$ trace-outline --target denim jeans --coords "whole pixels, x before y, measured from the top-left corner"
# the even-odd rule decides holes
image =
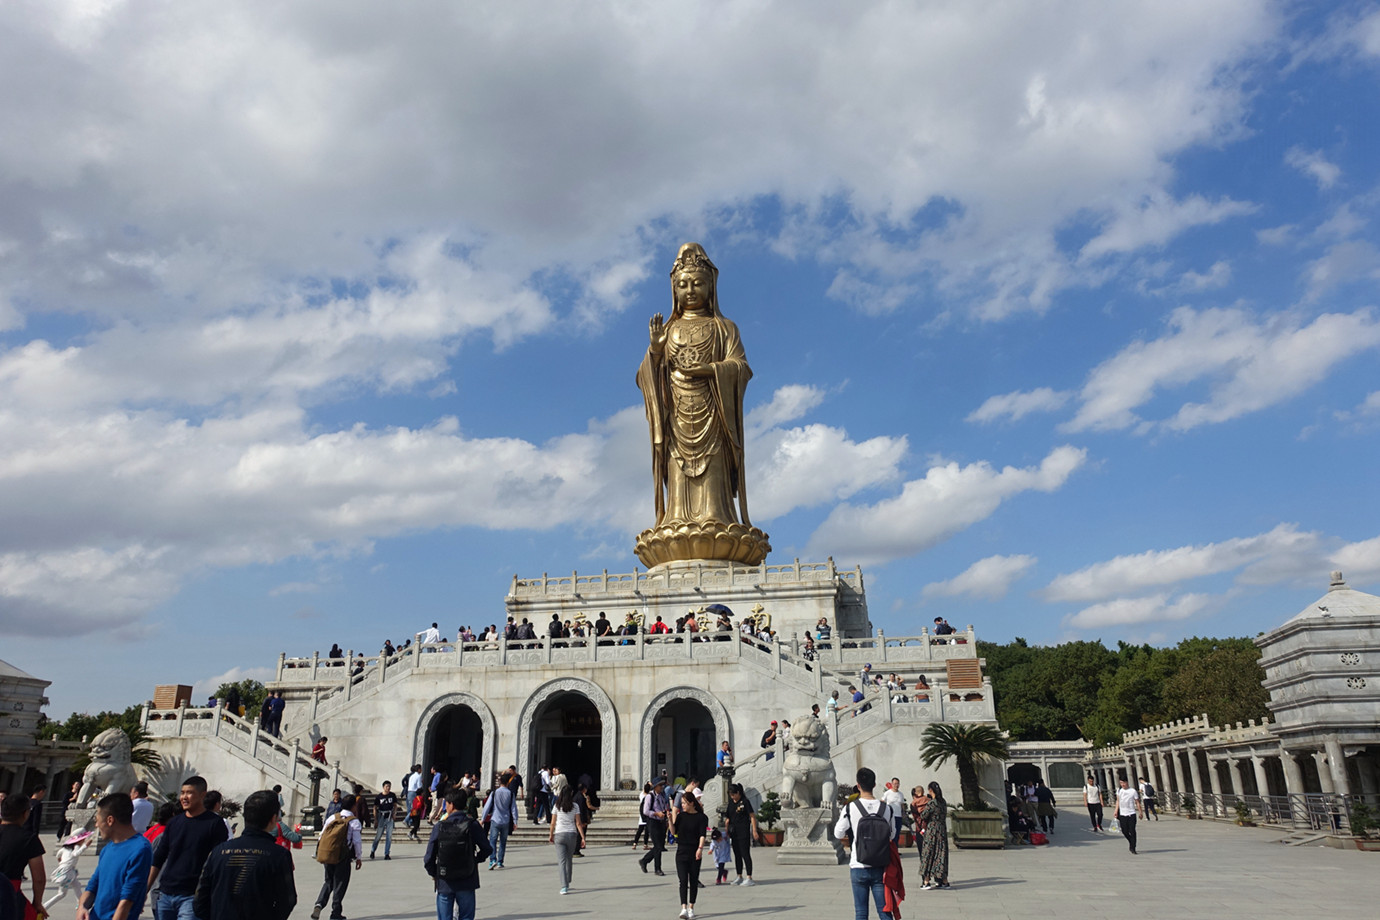
[[[156,920],[196,920],[193,910],[194,895],[173,895],[162,893],[157,904]]]
[[[371,849],[371,859],[377,850],[381,837],[384,841],[385,857],[391,855],[391,847],[394,825],[394,819],[390,816],[379,818],[374,839]]]
[[[884,867],[850,868],[850,873],[855,909],[855,920],[867,920],[869,912],[868,907],[869,890],[876,905],[878,917],[884,920],[891,920],[891,914],[884,911],[885,897],[883,880],[885,871]]]
[[[442,893],[438,891],[436,898],[438,920],[474,920],[476,907],[476,896],[474,890],[458,890],[451,893]]]
[[[503,866],[508,838],[512,829],[511,825],[493,822],[490,826],[489,839],[493,852],[490,858],[491,863]]]

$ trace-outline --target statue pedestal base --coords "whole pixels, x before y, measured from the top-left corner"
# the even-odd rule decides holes
[[[797,808],[783,810],[780,822],[785,829],[785,839],[776,857],[777,864],[835,866],[844,862],[842,847],[830,837],[833,814],[833,807]]]
[[[69,806],[65,813],[67,820],[71,822],[71,833],[75,834],[85,830],[94,830],[97,808],[93,805],[86,807]]]
[[[719,561],[751,566],[761,565],[771,548],[768,535],[756,527],[713,521],[699,522],[679,522],[643,531],[637,538],[634,552],[648,568],[679,561]]]

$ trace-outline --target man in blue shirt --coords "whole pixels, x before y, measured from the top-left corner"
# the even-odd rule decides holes
[[[131,920],[142,913],[152,861],[152,846],[143,836],[136,833],[132,824],[133,804],[127,793],[113,793],[102,798],[97,804],[96,828],[106,843],[99,855],[98,863],[82,895],[77,914],[78,920]]]
[[[484,805],[480,820],[489,822],[489,843],[493,850],[489,862],[489,869],[503,869],[508,837],[518,820],[518,815],[515,798],[511,785],[514,777],[506,772],[500,775],[498,783],[490,794]]]

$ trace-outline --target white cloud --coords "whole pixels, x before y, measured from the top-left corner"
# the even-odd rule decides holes
[[[1049,412],[1058,410],[1064,406],[1072,395],[1069,391],[1056,391],[1046,386],[1030,391],[1016,391],[1006,394],[990,397],[978,408],[967,416],[966,421],[984,423],[1006,418],[1016,421],[1033,412]]]
[[[1341,570],[1348,580],[1359,583],[1380,579],[1380,535],[1370,539],[1349,544],[1336,551],[1331,558],[1332,563]]]
[[[202,678],[194,682],[192,701],[195,706],[203,702],[222,685],[226,683],[237,683],[244,680],[250,679],[265,683],[276,678],[276,669],[268,667],[234,667],[218,675]],[[256,717],[257,713],[250,713],[250,718]]]
[[[1157,191],[1141,201],[1132,203],[1117,213],[1099,235],[1085,244],[1080,253],[1080,259],[1087,260],[1110,254],[1131,252],[1146,246],[1161,246],[1191,227],[1214,224],[1229,218],[1253,213],[1258,209],[1255,204],[1227,199],[1211,202],[1195,194],[1182,200],[1174,200],[1167,192]]]
[[[1050,602],[1080,602],[1097,601],[1206,576],[1232,571],[1262,560],[1269,560],[1274,568],[1279,561],[1304,554],[1315,556],[1319,543],[1319,534],[1298,531],[1293,524],[1281,524],[1266,533],[1198,546],[1187,546],[1116,557],[1055,578],[1039,594]]]
[[[1218,600],[1214,596],[1202,594],[1188,594],[1172,599],[1166,593],[1137,598],[1122,598],[1090,606],[1066,618],[1064,622],[1066,626],[1079,629],[1085,629],[1187,619],[1210,608]]]
[[[1270,228],[1257,230],[1255,234],[1257,239],[1261,244],[1271,246],[1281,246],[1293,241],[1298,227],[1293,224],[1285,224]]]
[[[755,523],[781,516],[798,507],[811,507],[849,497],[867,488],[892,482],[899,478],[899,464],[906,452],[907,442],[904,437],[877,437],[861,442],[853,442],[842,429],[814,424],[788,429],[775,428],[749,435],[748,454],[750,458],[749,509]]]
[[[900,494],[865,507],[845,504],[835,508],[810,538],[809,552],[856,558],[865,565],[915,554],[992,515],[1003,502],[1025,491],[1055,492],[1086,461],[1086,451],[1064,445],[1051,451],[1038,467],[994,469],[984,461],[961,467],[955,462],[931,468],[923,479],[906,482]]]
[[[1014,582],[1024,576],[1037,562],[1036,556],[1018,555],[1009,556],[995,555],[977,561],[962,573],[948,580],[927,584],[922,590],[922,598],[964,596],[995,600],[1005,597]]]
[[[1300,146],[1295,146],[1286,151],[1284,159],[1285,163],[1311,177],[1323,191],[1330,188],[1340,180],[1341,168],[1326,159],[1320,151],[1309,151]]]
[[[1226,260],[1219,260],[1212,265],[1206,273],[1199,273],[1191,270],[1184,273],[1180,279],[1180,288],[1191,291],[1200,291],[1218,289],[1229,283],[1232,276],[1231,266]]]
[[[763,429],[780,425],[799,419],[822,403],[826,395],[822,389],[807,385],[794,384],[780,387],[775,390],[770,401],[748,411],[746,421],[750,428]]]
[[[1306,265],[1304,276],[1308,286],[1308,299],[1313,300],[1337,286],[1361,279],[1380,279],[1380,250],[1367,240],[1347,239],[1330,246],[1324,254]]]
[[[1151,424],[1180,432],[1205,424],[1222,422],[1285,401],[1320,381],[1341,361],[1380,345],[1380,323],[1369,308],[1350,314],[1325,314],[1302,326],[1287,315],[1257,320],[1240,309],[1214,309],[1197,311],[1184,307],[1173,312],[1168,323],[1172,330],[1158,339],[1133,343],[1094,369],[1077,397],[1080,403],[1076,416],[1062,427],[1070,431],[1127,429],[1135,426],[1148,427],[1135,410],[1152,400],[1159,391],[1180,387],[1205,379],[1212,383],[1209,400],[1184,403],[1173,416]]]

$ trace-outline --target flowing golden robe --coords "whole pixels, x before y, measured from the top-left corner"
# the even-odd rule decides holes
[[[656,526],[709,522],[750,524],[743,471],[743,400],[745,388],[752,375],[736,325],[718,314],[716,299],[701,315],[674,312],[666,328],[666,347],[659,355],[649,348],[638,370],[635,381],[642,392],[651,435],[654,482],[656,486]],[[712,377],[689,377],[678,369],[707,364],[712,370]],[[735,513],[735,496],[741,513]]]

